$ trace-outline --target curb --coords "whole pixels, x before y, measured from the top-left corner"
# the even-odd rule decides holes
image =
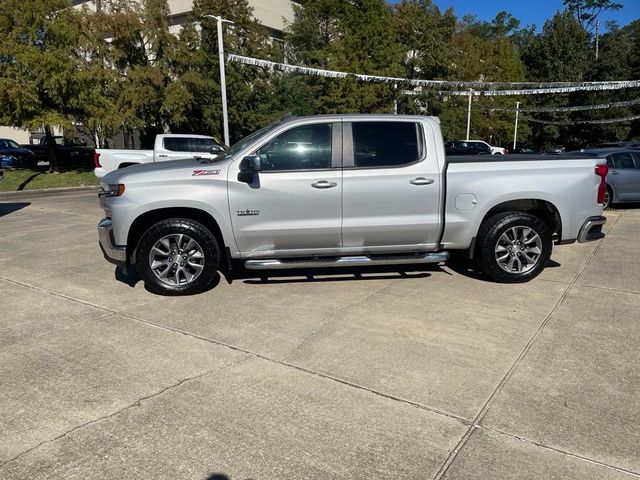
[[[41,189],[17,191],[0,192],[0,199],[7,199],[17,197],[29,196],[50,195],[70,193],[96,192],[101,188],[97,185],[95,186],[65,187],[57,188]]]

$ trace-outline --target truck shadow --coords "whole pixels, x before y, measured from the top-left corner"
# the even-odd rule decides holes
[[[473,262],[468,262],[453,260],[455,261],[449,261],[446,265],[449,269],[458,274],[472,279],[490,283],[497,283],[486,276],[478,269],[473,264]],[[554,268],[561,267],[561,264],[551,259],[547,264],[545,268]]]
[[[242,281],[246,284],[254,285],[261,284],[307,283],[318,282],[337,282],[360,281],[388,279],[406,279],[427,278],[434,272],[445,271],[437,265],[424,264],[426,265],[415,265],[375,266],[340,268],[314,268],[283,270],[266,270],[262,271],[248,270],[241,265],[234,265],[233,271],[222,272],[229,284],[235,281]]]
[[[0,203],[0,217],[10,214],[27,207],[32,203],[28,202],[18,202],[16,203]]]

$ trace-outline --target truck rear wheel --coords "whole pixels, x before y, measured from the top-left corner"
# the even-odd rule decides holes
[[[215,279],[220,261],[220,247],[214,235],[202,224],[194,220],[182,218],[171,218],[155,224],[144,233],[139,242],[136,254],[136,266],[148,290],[154,293],[173,296],[199,293],[207,289]]]
[[[502,283],[519,283],[528,281],[540,274],[547,264],[550,258],[552,249],[552,241],[551,234],[546,223],[539,218],[531,214],[523,212],[512,211],[500,213],[487,219],[481,226],[478,237],[477,261],[483,273],[493,280]]]

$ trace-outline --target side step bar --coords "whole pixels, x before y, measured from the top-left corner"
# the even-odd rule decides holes
[[[246,268],[252,270],[265,270],[311,268],[340,267],[363,266],[386,265],[425,264],[426,263],[439,263],[448,260],[449,256],[449,252],[437,252],[431,253],[392,255],[354,256],[334,257],[295,258],[283,259],[262,259],[248,260],[244,263]]]

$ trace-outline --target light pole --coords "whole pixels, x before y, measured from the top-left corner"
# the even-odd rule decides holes
[[[516,106],[515,123],[514,131],[513,150],[517,149],[516,148],[517,134],[518,124],[518,120],[519,112],[520,102],[516,102]]]
[[[473,93],[473,89],[469,90],[468,108],[467,123],[466,138],[467,142],[469,140],[470,132],[471,112],[471,105]]]
[[[232,21],[224,19],[221,16],[207,15],[203,17],[215,19],[217,22],[217,29],[218,47],[219,59],[220,77],[221,95],[222,99],[223,121],[224,143],[227,147],[230,145],[229,137],[228,114],[227,109],[226,84],[225,69],[225,64],[223,42],[222,24],[225,23],[233,24]]]

